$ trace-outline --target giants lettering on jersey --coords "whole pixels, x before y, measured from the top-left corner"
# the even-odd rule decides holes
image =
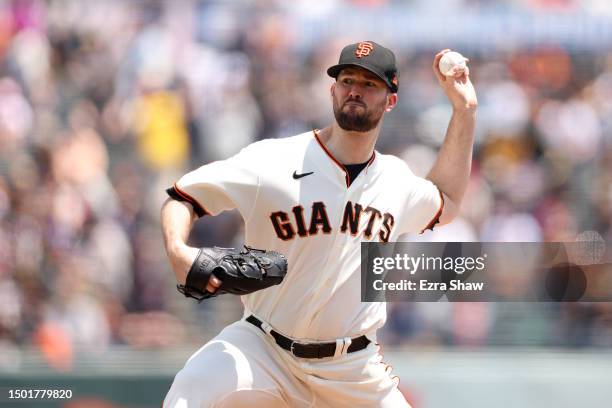
[[[285,241],[293,239],[297,235],[301,237],[305,237],[318,234],[320,232],[327,234],[331,233],[332,229],[326,210],[326,205],[319,201],[312,204],[309,224],[307,222],[304,213],[304,207],[300,205],[294,206],[291,210],[291,217],[287,212],[281,211],[273,212],[270,216],[273,226],[278,238]],[[394,216],[387,212],[383,213],[374,207],[369,206],[364,209],[361,204],[348,201],[345,207],[340,227],[342,233],[350,232],[353,237],[361,234],[370,241],[376,229],[381,242],[388,242],[394,223]],[[359,228],[361,216],[368,217],[362,232]]]

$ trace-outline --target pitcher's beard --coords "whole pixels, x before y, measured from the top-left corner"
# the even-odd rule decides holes
[[[361,109],[359,108],[346,110],[339,107],[335,100],[333,104],[334,115],[337,123],[344,131],[367,132],[375,128],[380,121],[383,115],[384,109],[380,108],[373,111],[368,111],[367,108]]]

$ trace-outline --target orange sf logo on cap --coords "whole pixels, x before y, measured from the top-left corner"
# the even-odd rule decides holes
[[[391,82],[391,83],[397,87],[398,85],[398,80],[396,75],[394,74],[392,79]]]
[[[357,48],[356,49],[355,54],[357,58],[361,58],[365,56],[368,56],[373,49],[373,44],[370,42],[365,41],[367,42],[361,42],[357,44]]]

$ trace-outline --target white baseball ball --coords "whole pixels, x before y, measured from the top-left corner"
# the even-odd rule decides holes
[[[442,74],[446,76],[451,75],[452,70],[455,66],[459,66],[466,67],[466,58],[459,53],[453,51],[449,51],[443,55],[439,62],[439,67]]]

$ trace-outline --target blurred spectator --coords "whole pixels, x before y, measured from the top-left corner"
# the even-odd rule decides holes
[[[367,1],[300,2],[294,7],[278,1],[203,2],[109,1],[103,2],[17,0],[0,2],[0,366],[17,364],[9,356],[16,346],[35,345],[55,369],[69,369],[75,352],[102,350],[117,343],[137,347],[166,347],[191,341],[199,344],[225,321],[241,317],[237,298],[197,305],[184,301],[176,291],[159,232],[158,213],[167,186],[188,169],[230,156],[257,139],[289,136],[326,123],[331,119],[330,83],[324,69],[335,61],[342,45],[357,40],[358,26],[344,38],[325,38],[324,30],[344,7],[383,14],[405,7],[425,15],[439,9],[441,2]],[[461,217],[449,225],[407,240],[450,241],[573,241],[583,230],[595,231],[609,241],[612,237],[612,52],[586,52],[550,43],[522,48],[501,42],[485,55],[475,49],[470,64],[480,103],[473,171]],[[481,346],[496,344],[612,347],[612,312],[608,306],[422,303],[389,305],[389,323],[381,334],[391,343]],[[399,105],[386,121],[378,149],[401,156],[418,176],[427,175],[446,130],[451,110],[431,71],[432,50],[397,48],[402,71]],[[601,1],[456,1],[444,2],[444,10],[488,8],[567,12],[583,9],[596,13],[607,9]],[[198,245],[236,245],[242,241],[241,221],[236,212],[197,222],[190,241]],[[310,30],[300,31],[300,18],[309,23]]]

